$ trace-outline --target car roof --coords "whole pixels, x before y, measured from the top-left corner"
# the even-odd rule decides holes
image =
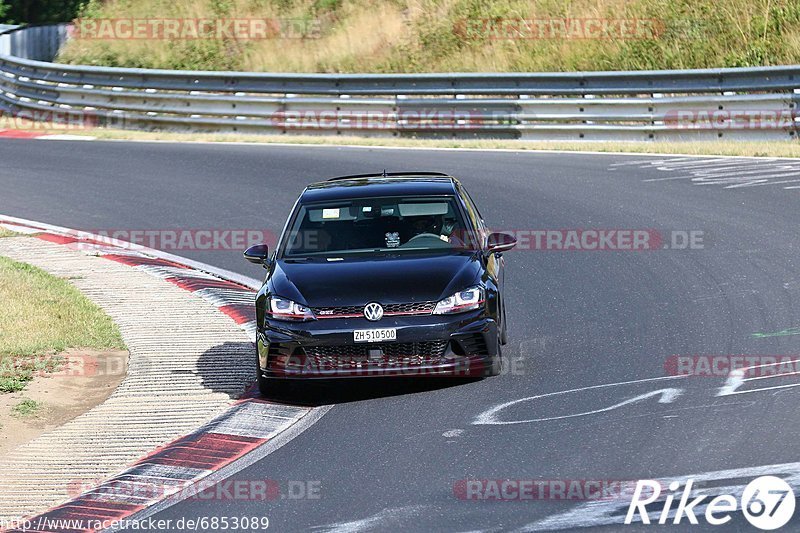
[[[301,196],[301,203],[358,198],[381,197],[386,196],[455,195],[458,182],[454,177],[442,173],[425,172],[384,173],[377,174],[366,174],[336,177],[329,180],[312,184],[305,189]]]

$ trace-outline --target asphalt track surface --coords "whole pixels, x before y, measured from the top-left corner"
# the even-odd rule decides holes
[[[741,486],[754,477],[752,468],[764,466],[767,473],[782,470],[774,465],[800,461],[797,445],[800,389],[792,387],[719,396],[725,377],[670,378],[664,363],[673,354],[800,354],[800,335],[754,336],[758,332],[776,332],[800,324],[800,234],[798,230],[800,190],[766,182],[753,187],[725,188],[723,184],[692,182],[690,171],[658,171],[646,156],[397,150],[310,147],[4,140],[0,144],[0,213],[81,229],[263,228],[278,234],[297,195],[306,184],[335,175],[386,170],[438,170],[456,175],[467,186],[491,227],[506,229],[570,229],[574,228],[683,230],[705,232],[705,249],[638,251],[514,251],[508,254],[506,283],[510,342],[505,354],[518,360],[510,374],[474,382],[415,380],[312,386],[303,396],[308,403],[336,404],[321,420],[282,448],[234,476],[239,480],[301,481],[319,485],[319,497],[268,501],[187,500],[158,513],[155,517],[268,516],[273,530],[488,531],[589,527],[602,531],[649,530],[658,526],[621,526],[626,505],[602,521],[592,504],[580,501],[475,501],[458,498],[459,479],[628,480],[677,477],[683,480],[710,472],[710,485]],[[256,278],[261,270],[243,261],[238,250],[176,253]],[[517,424],[485,424],[488,410],[503,403],[548,394],[502,409],[493,420]],[[783,378],[745,385],[745,389],[796,383]],[[740,515],[720,530],[752,530]],[[800,528],[797,517],[788,527]]]

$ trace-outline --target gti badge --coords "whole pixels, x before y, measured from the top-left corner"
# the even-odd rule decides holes
[[[378,321],[383,317],[384,311],[381,305],[377,303],[373,302],[366,305],[364,309],[364,315],[367,320],[372,321]]]

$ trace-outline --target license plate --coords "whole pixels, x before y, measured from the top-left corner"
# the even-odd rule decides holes
[[[373,342],[394,341],[397,337],[396,328],[383,328],[379,329],[354,330],[354,342]]]

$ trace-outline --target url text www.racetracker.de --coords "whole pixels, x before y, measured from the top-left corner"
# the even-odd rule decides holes
[[[76,519],[56,519],[43,516],[31,520],[23,519],[10,521],[0,520],[0,530],[5,530],[22,532],[31,531],[102,531],[106,530],[151,531],[199,531],[203,530],[226,531],[262,531],[268,529],[270,524],[268,517],[264,516],[209,516],[183,517],[175,519],[157,519],[150,517],[139,519],[113,519],[98,520]]]

